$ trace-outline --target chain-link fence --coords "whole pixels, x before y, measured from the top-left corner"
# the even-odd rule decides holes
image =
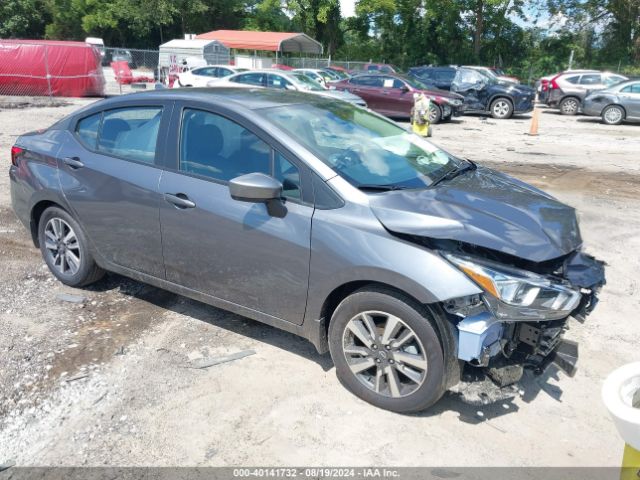
[[[79,42],[9,40],[0,40],[0,95],[7,96],[85,97],[112,95],[126,93],[139,88],[147,88],[159,78],[158,51],[117,48],[106,48]]]
[[[209,64],[227,64],[241,60],[241,56],[232,57],[227,53],[213,57],[205,52],[198,56],[191,53],[106,47],[79,42],[50,41],[0,40],[0,95],[12,96],[85,97],[123,94],[138,90],[154,88],[154,83],[159,81],[170,87],[180,72]],[[278,61],[294,68],[325,68],[329,66],[339,66],[351,71],[362,70],[367,62],[355,61],[333,61],[327,58],[313,57],[284,57]],[[254,57],[260,63],[269,66],[276,62],[274,57]]]

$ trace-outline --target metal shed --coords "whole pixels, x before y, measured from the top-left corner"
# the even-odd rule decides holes
[[[226,46],[217,40],[197,39],[175,39],[159,46],[159,67],[164,68],[191,63],[196,59],[200,59],[209,64],[228,64],[230,60],[230,49]]]

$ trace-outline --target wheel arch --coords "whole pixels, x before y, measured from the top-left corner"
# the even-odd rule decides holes
[[[627,112],[625,107],[621,104],[616,102],[613,102],[606,105],[606,106],[602,108],[601,112],[601,116],[607,108],[614,106],[621,108],[621,109],[623,112],[624,116],[623,117],[623,121],[627,116]]]
[[[491,104],[495,101],[502,98],[509,101],[514,109],[515,109],[515,105],[514,98],[510,95],[506,93],[497,93],[490,97],[490,98],[487,104],[487,110],[490,111]]]
[[[72,211],[67,206],[65,202],[58,198],[45,196],[40,198],[34,198],[31,206],[29,210],[30,214],[29,221],[30,219],[30,231],[33,243],[36,248],[40,248],[38,236],[38,228],[41,216],[46,209],[50,207],[56,207],[60,208],[73,216]]]
[[[334,311],[343,300],[357,291],[364,289],[392,291],[407,298],[414,308],[419,309],[427,308],[430,312],[435,323],[435,329],[443,348],[447,387],[454,385],[459,381],[461,373],[461,367],[457,359],[457,346],[458,342],[456,328],[454,324],[446,313],[441,302],[425,303],[406,291],[393,285],[379,281],[363,280],[358,280],[345,283],[337,287],[325,298],[321,310],[321,317],[323,333],[323,344],[325,349],[317,349],[322,353],[328,351],[328,345],[327,341],[329,328]]]

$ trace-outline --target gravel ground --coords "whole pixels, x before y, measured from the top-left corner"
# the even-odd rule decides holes
[[[354,397],[339,385],[329,356],[319,356],[307,341],[250,320],[112,274],[88,290],[69,289],[53,279],[10,207],[7,174],[0,178],[0,462],[11,460],[20,465],[226,466],[237,465],[375,465],[618,466],[623,446],[601,403],[600,386],[608,373],[623,363],[640,360],[638,315],[640,227],[640,125],[609,127],[584,117],[564,117],[543,109],[540,116],[540,136],[527,136],[530,116],[504,121],[468,116],[435,127],[433,141],[455,153],[507,172],[545,189],[578,209],[587,250],[608,263],[608,282],[595,313],[583,325],[573,322],[568,337],[580,342],[581,356],[577,375],[572,379],[551,367],[542,378],[527,375],[509,395],[487,398],[476,384],[448,393],[432,410],[416,415],[400,415],[376,409]],[[47,126],[91,100],[65,100],[57,106],[0,103],[0,161],[8,168],[10,147],[19,133]],[[208,368],[196,368],[208,359],[250,350],[256,354]]]

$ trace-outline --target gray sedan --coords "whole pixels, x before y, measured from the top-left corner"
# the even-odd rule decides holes
[[[11,196],[14,211],[31,234],[52,274],[62,283],[75,287],[93,284],[108,270],[240,314],[309,339],[320,353],[330,352],[341,382],[357,396],[379,407],[403,413],[427,408],[460,380],[464,363],[483,370],[502,383],[519,381],[524,365],[541,372],[552,361],[573,374],[577,347],[561,338],[571,316],[582,319],[595,307],[597,290],[604,282],[603,264],[582,252],[582,241],[574,209],[523,182],[448,153],[381,116],[348,103],[297,92],[236,89],[166,89],[111,98],[91,104],[42,131],[21,135],[11,150]]]
[[[582,107],[583,113],[590,116],[600,116],[604,124],[617,125],[626,120],[631,121],[640,121],[640,80],[631,80],[613,86],[603,90],[599,90],[591,93],[584,99]]]

